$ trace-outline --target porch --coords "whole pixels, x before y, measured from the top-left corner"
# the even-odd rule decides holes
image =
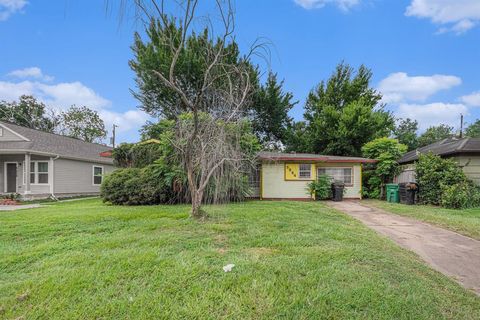
[[[42,155],[27,153],[17,153],[13,154],[3,153],[0,156],[0,188],[2,195],[15,193],[19,194],[24,198],[30,198],[36,195],[46,195],[53,194],[53,164],[54,158]]]

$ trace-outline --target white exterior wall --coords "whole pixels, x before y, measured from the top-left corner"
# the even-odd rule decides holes
[[[285,180],[285,162],[262,162],[262,198],[269,199],[310,199],[311,197],[308,193],[307,186],[312,180],[298,180],[300,181]],[[346,189],[344,196],[346,198],[361,198],[361,164],[342,163],[330,164],[320,163],[322,164],[317,164],[317,167],[353,167],[353,186],[344,188]]]

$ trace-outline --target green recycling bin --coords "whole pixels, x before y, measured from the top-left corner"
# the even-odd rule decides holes
[[[397,184],[387,184],[386,187],[386,200],[389,202],[395,203],[399,203],[400,202],[399,189],[399,185]]]

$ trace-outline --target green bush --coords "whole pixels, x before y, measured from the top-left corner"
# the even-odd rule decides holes
[[[166,203],[176,203],[181,201],[180,197],[184,195],[183,188],[184,183],[181,175],[178,171],[173,171],[165,166],[161,160],[144,168],[127,168],[115,170],[113,173],[105,177],[101,187],[101,194],[103,201],[118,205],[146,205]]]
[[[464,209],[479,206],[480,204],[480,193],[477,187],[472,183],[468,181],[458,183],[451,185],[443,185],[442,188],[441,205],[444,207],[454,209]]]
[[[157,160],[163,156],[164,154],[163,146],[158,142],[153,141],[151,142],[147,141],[135,144],[129,143],[123,143],[113,150],[113,154],[114,164],[119,167],[126,168],[143,168],[154,163]]]
[[[310,183],[307,188],[309,193],[313,196],[315,196],[316,201],[317,200],[326,200],[331,198],[332,196],[331,185],[331,178],[325,175],[318,175],[317,180]]]
[[[441,205],[443,193],[449,187],[459,184],[467,183],[467,179],[463,171],[453,159],[443,159],[440,157],[430,153],[426,154],[420,155],[419,159],[416,164],[416,179],[419,186],[419,198],[422,203],[426,204]]]

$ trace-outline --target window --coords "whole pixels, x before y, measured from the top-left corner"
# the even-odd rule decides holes
[[[257,167],[257,168],[251,170],[250,174],[248,175],[249,181],[249,186],[252,188],[259,188],[260,186],[260,175],[261,173],[260,168]]]
[[[353,185],[352,168],[335,168],[331,167],[333,168],[318,168],[317,170],[317,174],[318,176],[322,175],[326,175],[330,177],[333,181],[339,181],[344,183],[347,185]]]
[[[302,179],[310,179],[311,177],[311,164],[300,164],[299,167],[299,178]]]
[[[30,183],[34,184],[35,182],[35,173],[36,169],[35,171],[36,165],[35,167],[35,162],[31,162],[30,165]]]
[[[37,177],[37,183],[40,184],[48,184],[48,162],[37,162],[37,172],[38,170]]]
[[[33,184],[48,184],[49,182],[49,163],[44,161],[31,161],[30,164],[30,183]],[[25,180],[25,165],[23,170],[24,174],[24,182]]]
[[[93,185],[100,185],[102,184],[103,176],[103,167],[98,166],[94,166],[93,169]]]

